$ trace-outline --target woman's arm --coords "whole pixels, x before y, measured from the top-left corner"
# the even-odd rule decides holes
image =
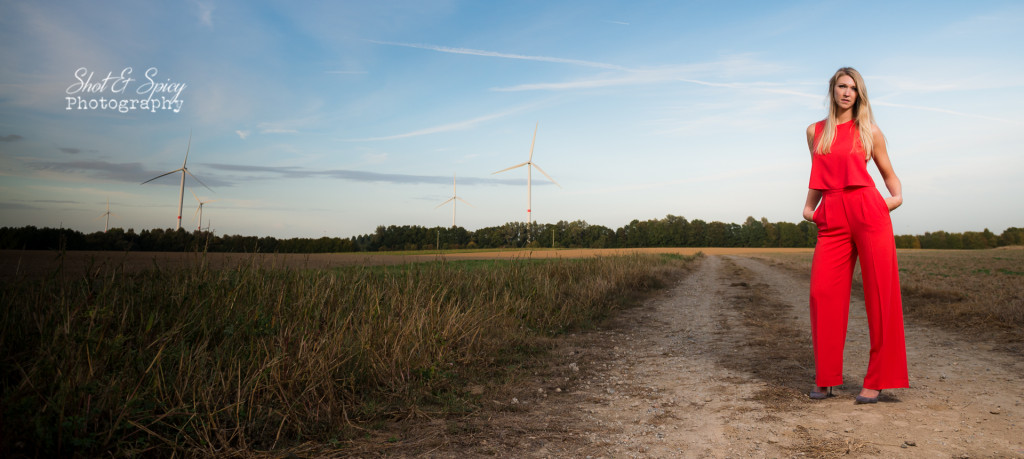
[[[891,196],[885,199],[889,211],[896,210],[903,202],[901,182],[893,170],[887,151],[884,136],[876,125],[873,129],[873,149],[872,156],[875,163]]]
[[[812,221],[813,213],[821,198],[822,194],[819,190],[809,189],[808,192],[803,211],[803,218],[808,221]],[[813,123],[807,127],[806,133],[808,146],[813,162],[814,149],[813,140],[814,142],[815,123]]]
[[[822,196],[822,194],[820,190],[809,189],[808,192],[803,211],[803,218],[808,221],[812,221],[814,211],[818,204]]]

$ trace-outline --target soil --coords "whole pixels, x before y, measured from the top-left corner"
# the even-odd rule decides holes
[[[716,255],[703,258],[691,274],[637,308],[625,311],[600,330],[575,334],[560,340],[545,361],[538,363],[530,377],[494,388],[470,387],[467,392],[478,394],[481,408],[468,417],[407,420],[373,433],[347,450],[347,454],[400,457],[826,457],[1024,457],[1024,357],[999,351],[1000,343],[963,337],[922,324],[906,323],[911,389],[885,390],[876,405],[854,405],[867,362],[867,328],[862,298],[853,297],[845,361],[845,385],[836,388],[835,397],[815,402],[805,395],[813,386],[813,357],[810,348],[806,276],[774,265],[771,261],[734,255]]]

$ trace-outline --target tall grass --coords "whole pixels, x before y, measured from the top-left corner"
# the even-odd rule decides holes
[[[260,268],[256,263],[226,270],[210,269],[203,260],[188,268],[127,274],[119,268],[68,280],[58,274],[47,279],[7,281],[0,294],[0,409],[0,455],[179,455],[236,455],[308,445],[318,448],[341,447],[346,438],[376,420],[422,412],[470,409],[472,401],[461,387],[537,338],[592,324],[622,305],[635,292],[653,288],[687,262],[664,257],[630,256],[575,260],[413,264],[396,267],[357,267],[326,271]]]

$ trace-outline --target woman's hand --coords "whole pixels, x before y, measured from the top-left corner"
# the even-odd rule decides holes
[[[803,218],[807,221],[813,222],[813,218],[814,210],[813,208],[805,207],[803,211]]]
[[[901,196],[892,196],[884,199],[890,213],[901,205],[903,201]],[[805,212],[806,214],[806,209]]]

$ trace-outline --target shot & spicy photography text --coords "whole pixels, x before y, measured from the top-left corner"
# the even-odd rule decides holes
[[[66,110],[108,110],[123,113],[139,110],[153,113],[170,110],[174,113],[180,113],[184,102],[181,96],[187,85],[183,83],[175,82],[168,78],[158,78],[159,70],[155,67],[148,68],[142,75],[142,80],[133,77],[133,67],[126,67],[116,74],[111,71],[105,76],[100,76],[84,67],[80,67],[74,73],[75,82],[66,88]]]

